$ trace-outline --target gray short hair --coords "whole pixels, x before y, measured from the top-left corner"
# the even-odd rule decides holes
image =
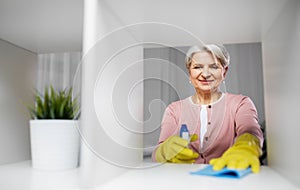
[[[202,52],[205,51],[210,53],[220,61],[223,67],[224,68],[228,67],[228,66],[230,62],[230,57],[228,52],[224,46],[223,45],[215,44],[206,44],[208,45],[196,46],[192,46],[187,52],[185,61],[187,69],[189,69],[191,64],[192,58],[193,55],[198,52]]]

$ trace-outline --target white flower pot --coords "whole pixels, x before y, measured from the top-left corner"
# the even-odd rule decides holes
[[[63,170],[76,168],[78,166],[79,150],[80,139],[78,129],[78,121],[74,120],[30,120],[30,135],[31,147],[32,167],[37,169],[56,170]]]

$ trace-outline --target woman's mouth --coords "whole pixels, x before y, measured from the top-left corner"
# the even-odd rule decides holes
[[[204,85],[208,85],[212,83],[214,81],[212,80],[199,80],[200,83]]]

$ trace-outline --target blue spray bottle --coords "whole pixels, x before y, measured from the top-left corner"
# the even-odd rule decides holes
[[[189,140],[190,137],[188,129],[186,124],[182,124],[180,130],[180,137],[186,140]]]

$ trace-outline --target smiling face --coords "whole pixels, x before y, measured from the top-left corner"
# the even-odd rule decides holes
[[[213,55],[211,53],[205,51],[199,52],[193,54],[191,64],[189,68],[190,79],[197,92],[203,94],[213,94],[219,92],[219,87],[221,83],[225,78],[227,70],[227,68],[228,67],[224,68],[223,67],[218,59],[214,59]]]

